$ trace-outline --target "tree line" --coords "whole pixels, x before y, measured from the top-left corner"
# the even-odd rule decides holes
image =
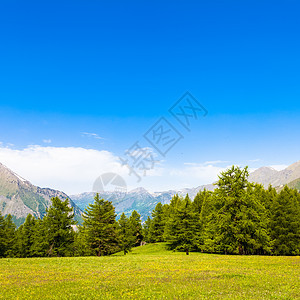
[[[167,242],[169,249],[184,251],[188,254],[191,250],[211,253],[234,254],[287,255],[300,255],[300,194],[297,190],[291,189],[286,186],[278,193],[271,185],[267,190],[261,185],[248,182],[248,168],[233,167],[221,173],[216,184],[216,188],[213,192],[205,190],[198,193],[192,202],[188,195],[184,198],[175,195],[169,204],[158,203],[152,213],[152,218],[148,217],[144,227],[144,234],[146,242]]]
[[[63,201],[56,197],[51,200],[52,204],[43,219],[36,219],[32,215],[28,215],[24,223],[17,229],[10,215],[4,217],[0,215],[0,257],[88,256],[95,255],[99,256],[108,255],[121,251],[125,254],[134,246],[138,246],[144,241],[149,243],[166,242],[169,249],[176,251],[185,251],[187,255],[191,251],[198,251],[210,253],[238,254],[281,255],[300,255],[300,195],[298,191],[291,189],[286,186],[278,193],[274,187],[265,188],[261,185],[248,182],[248,171],[247,167],[243,169],[234,166],[220,174],[214,191],[200,191],[192,201],[187,194],[184,198],[177,195],[173,196],[169,204],[157,204],[151,215],[142,226],[140,215],[134,210],[129,218],[123,213],[117,221],[115,209],[111,202],[101,199],[97,193],[94,202],[87,207],[83,214],[83,225],[76,225],[73,210],[70,206],[68,200]]]
[[[70,207],[68,199],[63,201],[56,197],[51,199],[52,203],[43,219],[36,219],[30,213],[26,218],[24,223],[17,229],[10,214],[4,217],[0,215],[0,257],[50,257],[73,256],[89,256],[96,255],[98,256],[109,255],[119,251],[123,251],[125,255],[132,247],[140,245],[143,239],[140,215],[134,210],[129,218],[123,213],[117,222],[116,219],[115,209],[111,202],[101,199],[97,193],[94,203],[88,206],[83,215],[83,222],[82,226],[75,226],[77,222],[74,219],[73,207]]]

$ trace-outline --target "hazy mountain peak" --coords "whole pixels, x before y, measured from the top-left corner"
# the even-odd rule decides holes
[[[288,183],[300,177],[300,161],[299,161],[295,163],[294,163],[283,170],[279,171],[278,171],[271,167],[262,167],[256,170],[249,175],[249,181],[258,183],[262,184],[266,187],[271,184],[274,187],[283,185]]]
[[[15,180],[18,180],[22,182],[28,182],[28,181],[16,173],[14,172],[10,169],[1,163],[0,164],[0,171],[2,174],[6,174],[6,177],[15,177]]]
[[[128,192],[131,193],[138,193],[139,194],[144,193],[148,193],[149,195],[149,193],[146,189],[142,187],[139,187],[134,189]]]

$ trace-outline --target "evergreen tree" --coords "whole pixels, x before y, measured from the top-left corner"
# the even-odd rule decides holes
[[[69,256],[73,254],[74,232],[72,226],[76,224],[74,217],[73,208],[69,206],[69,200],[62,201],[57,197],[51,199],[52,203],[49,209],[47,209],[46,215],[43,220],[43,222],[47,230],[45,238],[46,238],[49,244],[49,247],[47,251],[47,256]]]
[[[0,251],[2,257],[14,257],[15,255],[16,235],[16,226],[12,220],[12,216],[9,214],[4,217],[4,219],[0,220],[0,238],[2,242],[0,240],[0,245],[2,249]]]
[[[178,200],[176,196],[176,205],[173,210],[166,224],[165,233],[165,238],[170,249],[182,251],[186,251],[187,256],[191,250],[196,250],[198,242],[197,239],[197,229],[196,214],[192,208],[192,202],[187,194],[184,200]]]
[[[48,255],[48,251],[50,248],[50,243],[51,241],[47,238],[48,234],[48,229],[45,224],[44,220],[38,219],[35,222],[35,226],[34,226],[32,234],[33,238],[33,243],[31,247],[31,253],[32,257],[44,257]]]
[[[204,250],[204,246],[205,232],[204,230],[208,222],[208,218],[214,210],[213,206],[214,202],[213,193],[205,189],[202,191],[198,192],[192,204],[193,208],[192,208],[196,213],[197,238],[198,242],[197,248],[203,252]]]
[[[273,203],[277,197],[278,194],[277,193],[276,189],[269,185],[268,189],[266,191],[262,185],[256,185],[258,188],[258,186],[260,187],[260,191],[256,191],[261,194],[259,196],[261,202],[264,206],[266,209],[268,213],[268,216],[271,217],[271,208],[273,204]]]
[[[99,256],[108,255],[114,253],[117,249],[118,244],[117,235],[117,226],[115,210],[111,202],[100,199],[99,194],[96,194],[94,203],[89,205],[86,209],[83,215],[83,231],[89,248],[93,254]]]
[[[172,198],[169,205],[168,204],[168,209],[166,211],[166,217],[169,218],[171,214],[172,215],[181,205],[183,200],[182,197],[181,197],[177,194],[175,194]]]
[[[259,201],[253,191],[255,187],[247,181],[248,174],[247,167],[242,170],[237,167],[234,167],[222,173],[217,184],[218,186],[214,193],[212,210],[207,220],[205,231],[204,249],[213,252],[248,254],[261,253],[266,253],[270,252],[270,239],[268,234],[266,218],[267,218],[266,212],[264,207]]]
[[[143,227],[143,232],[144,240],[148,243],[150,243],[154,241],[151,239],[150,230],[149,232],[151,224],[152,221],[150,217],[148,216],[146,221],[144,222]]]
[[[34,233],[37,220],[30,214],[28,214],[26,218],[24,223],[18,228],[16,233],[17,237],[16,246],[16,252],[18,257],[33,257],[33,253]]]
[[[141,216],[134,210],[129,218],[129,225],[131,228],[133,235],[135,238],[134,242],[134,246],[140,246],[140,245],[143,240],[143,231],[141,221]]]
[[[149,234],[148,239],[152,242],[163,242],[164,240],[164,232],[166,219],[163,205],[159,202],[156,206],[154,210],[152,212],[152,218],[151,223],[149,227]]]
[[[5,222],[4,218],[1,214],[1,211],[0,214],[0,257],[5,257],[6,247],[5,230]]]
[[[271,231],[271,237],[273,240],[274,253],[277,255],[300,255],[300,194],[295,190],[289,189],[286,185],[283,190],[279,194],[274,202],[272,206],[272,218],[270,223]]]
[[[87,238],[87,235],[85,231],[86,228],[82,226],[78,226],[78,230],[75,232],[74,241],[74,256],[90,256],[95,255],[95,253],[93,249],[91,249],[90,244],[89,246],[86,236]]]
[[[118,232],[119,246],[120,248],[124,253],[125,256],[131,249],[134,245],[136,241],[136,237],[134,234],[134,232],[129,220],[123,212],[118,221]]]
[[[203,191],[199,191],[195,197],[193,201],[193,205],[194,209],[195,212],[200,215],[202,210],[202,207],[204,202],[211,194],[211,192],[204,189]]]
[[[224,171],[218,176],[219,178],[218,182],[214,185],[218,185],[218,189],[217,189],[219,194],[224,196],[225,195],[227,196],[236,198],[243,194],[245,190],[249,185],[248,178],[249,174],[247,165],[244,169],[242,169],[236,166],[232,166],[231,169]]]

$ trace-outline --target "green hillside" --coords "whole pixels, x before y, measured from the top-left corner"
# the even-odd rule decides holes
[[[132,252],[125,256],[119,254],[108,257],[39,258],[19,259],[1,259],[0,270],[0,299],[41,299],[41,294],[43,299],[295,299],[299,296],[300,284],[299,280],[300,268],[300,257],[239,256],[192,253],[188,256],[183,253],[166,251],[164,244],[149,244],[145,246],[134,248]]]
[[[288,184],[288,185],[290,188],[294,188],[300,191],[300,178],[297,179],[289,183]]]

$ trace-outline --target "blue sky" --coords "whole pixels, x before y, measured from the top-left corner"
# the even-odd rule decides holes
[[[63,189],[70,193],[88,190],[95,176],[111,169],[125,177],[131,188],[141,185],[153,190],[199,185],[211,182],[219,170],[231,164],[248,165],[252,168],[268,165],[287,165],[299,160],[300,66],[299,11],[300,5],[298,1],[178,1],[48,1],[0,1],[1,46],[0,51],[0,161],[36,184]],[[161,162],[139,184],[127,176],[123,166],[121,172],[115,160],[138,139],[144,147],[152,147],[142,136],[160,117],[164,117],[180,130],[184,138],[163,157],[155,156]],[[208,115],[193,123],[190,132],[183,130],[167,111],[187,90],[208,110]],[[73,157],[66,165],[59,155]],[[91,158],[89,150],[94,150],[96,154]],[[90,163],[89,159],[97,159],[97,163]],[[57,166],[56,174],[50,165]],[[192,170],[186,166],[198,166]],[[57,173],[64,174],[57,179]],[[87,174],[83,179],[79,174]]]

